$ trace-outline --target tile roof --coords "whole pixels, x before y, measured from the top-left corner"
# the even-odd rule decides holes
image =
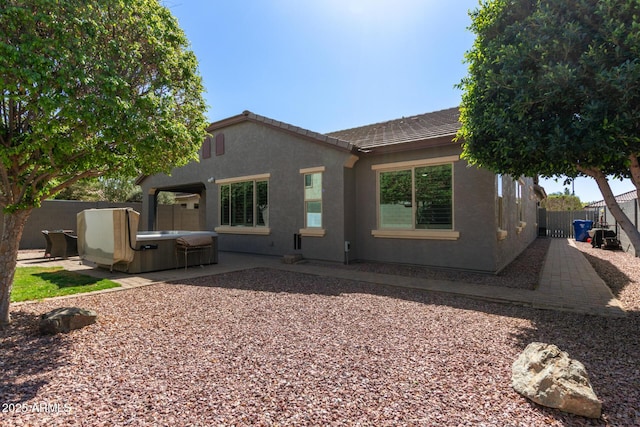
[[[245,121],[251,121],[256,122],[310,139],[320,142],[329,144],[341,149],[352,151],[354,148],[353,144],[337,137],[330,136],[302,128],[253,113],[245,109],[240,115],[227,118],[217,122],[211,123],[207,129],[209,133],[233,124]]]
[[[327,143],[341,149],[352,151],[357,149],[365,152],[374,148],[393,146],[406,143],[436,139],[442,137],[453,137],[460,127],[458,107],[443,110],[354,128],[323,134],[308,130],[247,111],[235,116],[212,123],[208,126],[208,131],[212,132],[230,125],[245,121],[251,121],[260,123],[308,138],[320,142]]]
[[[461,126],[459,120],[459,107],[408,117],[405,117],[385,122],[329,133],[327,135],[350,143],[363,150],[411,142],[427,140],[447,136],[453,137]]]
[[[623,203],[632,201],[637,198],[637,190],[631,190],[631,191],[615,196],[616,203]],[[591,208],[600,207],[605,207],[606,205],[605,200],[594,202],[585,207]]]

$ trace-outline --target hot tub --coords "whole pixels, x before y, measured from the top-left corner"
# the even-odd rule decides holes
[[[155,231],[137,231],[139,213],[127,208],[116,208],[112,209],[90,209],[78,213],[78,251],[81,259],[95,263],[99,267],[130,273],[140,273],[171,269],[188,266],[205,264],[218,262],[217,233],[209,231],[185,231],[177,230]],[[179,252],[178,240],[182,238],[188,239],[198,236],[198,240],[208,242],[208,236],[212,244],[199,250]]]
[[[200,251],[189,253],[187,257],[187,266],[209,264],[218,262],[217,233],[205,231],[194,231],[165,230],[161,231],[144,231],[136,233],[137,247],[132,261],[128,264],[120,262],[113,265],[114,270],[132,273],[140,273],[185,267],[185,256],[177,251],[177,242],[180,237],[199,236],[209,236],[211,240],[211,248],[204,248]]]
[[[213,232],[205,231],[198,231],[176,230],[164,230],[160,231],[138,231],[136,234],[136,239],[138,242],[142,242],[160,240],[166,240],[177,239],[178,237],[202,235],[203,236],[217,236],[217,233]]]

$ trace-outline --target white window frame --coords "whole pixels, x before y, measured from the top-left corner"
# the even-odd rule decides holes
[[[270,201],[270,173],[262,174],[237,177],[220,179],[214,180],[218,187],[218,206],[219,220],[221,223],[222,217],[222,193],[221,189],[223,185],[228,185],[246,182],[253,182],[254,187],[253,196],[253,207],[254,211],[253,220],[253,226],[242,226],[220,225],[213,230],[222,234],[243,234],[268,235],[272,232],[269,224],[269,220],[265,221],[265,226],[256,224],[258,216],[257,194],[256,187],[257,182],[267,181],[267,200]]]
[[[504,175],[500,174],[496,174],[496,212],[497,234],[497,240],[504,240],[508,235],[508,233],[504,226],[505,217],[504,212],[504,204],[503,187]]]
[[[519,235],[526,226],[524,219],[523,192],[525,184],[523,178],[521,177],[515,180],[515,193],[516,211],[516,215],[518,222],[516,229],[516,231]]]
[[[455,230],[455,198],[454,193],[455,171],[455,162],[459,161],[459,156],[448,156],[436,158],[372,165],[372,170],[376,172],[376,212],[377,228],[371,231],[372,236],[379,238],[412,239],[455,240],[460,238],[460,233]],[[452,168],[451,187],[452,185],[452,228],[447,230],[429,229],[415,229],[415,202],[412,200],[412,217],[413,225],[411,229],[402,229],[380,228],[380,173],[407,170],[411,170],[413,176],[415,168],[429,166],[445,165],[450,164]],[[415,190],[412,175],[412,198],[415,199]]]
[[[315,174],[321,174],[320,179],[321,191],[319,199],[306,199],[306,191],[304,191],[303,199],[304,211],[304,228],[300,229],[299,232],[302,236],[311,237],[324,237],[326,233],[324,226],[325,222],[323,197],[322,192],[325,168],[324,166],[300,169],[299,171],[303,178],[303,191],[311,187],[307,185],[307,176]],[[320,202],[321,206],[321,227],[313,227],[308,225],[307,208],[307,202]]]

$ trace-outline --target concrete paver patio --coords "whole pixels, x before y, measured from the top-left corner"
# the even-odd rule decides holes
[[[534,290],[530,290],[472,284],[466,283],[366,272],[301,263],[295,264],[286,264],[278,257],[261,256],[224,252],[219,253],[219,263],[185,269],[168,270],[134,275],[95,268],[81,263],[78,257],[62,260],[45,260],[33,251],[21,252],[18,263],[19,266],[60,265],[66,269],[101,278],[108,278],[121,284],[122,288],[113,288],[102,292],[110,292],[159,283],[244,270],[252,268],[263,267],[372,283],[421,289],[428,291],[444,292],[492,301],[523,305],[541,309],[559,310],[601,316],[621,317],[627,315],[624,309],[572,240],[568,239],[552,239],[545,262],[538,287]]]

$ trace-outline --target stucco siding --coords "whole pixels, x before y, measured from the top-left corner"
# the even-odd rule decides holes
[[[371,168],[375,165],[456,156],[460,155],[460,147],[452,142],[451,145],[411,152],[365,157],[357,163],[357,210],[358,226],[356,254],[362,260],[436,266],[440,267],[486,271],[495,271],[496,236],[494,226],[494,192],[493,175],[487,171],[468,166],[464,160],[453,161],[453,203],[454,231],[460,232],[457,240],[382,238],[372,236],[372,230],[377,229],[377,196],[376,171]]]
[[[224,134],[224,154],[216,156],[216,150],[211,150],[211,156],[173,171],[172,176],[160,175],[150,176],[142,181],[143,191],[150,196],[144,203],[143,210],[148,213],[153,207],[153,194],[159,189],[201,189],[201,221],[203,229],[219,231],[219,250],[280,256],[299,252],[304,258],[340,262],[345,260],[345,240],[351,243],[349,259],[433,266],[495,273],[501,269],[524,249],[536,236],[536,204],[530,179],[524,180],[522,199],[524,216],[520,221],[514,208],[515,196],[511,187],[505,189],[504,197],[506,234],[498,235],[496,176],[489,171],[471,166],[459,158],[461,147],[449,137],[417,142],[406,151],[392,151],[400,147],[378,148],[355,155],[344,145],[330,143],[291,129],[236,118],[221,124],[214,132],[214,139]],[[442,164],[452,164],[453,230],[426,228],[400,233],[378,226],[378,175],[381,170]],[[256,176],[268,180],[268,223],[266,227],[254,227],[250,230],[231,226],[220,227],[220,186]],[[305,229],[305,191],[304,172],[322,170],[322,229]],[[149,229],[153,221],[153,213],[143,217],[141,229]],[[301,235],[301,247],[297,247],[297,235]]]
[[[358,259],[357,231],[358,221],[357,213],[358,213],[357,205],[356,180],[356,168],[344,168],[344,186],[345,190],[344,197],[345,210],[344,214],[345,222],[345,229],[343,247],[344,252],[344,243],[349,241],[350,249],[346,259],[343,251],[343,262],[350,262],[351,260]]]
[[[42,202],[42,206],[33,210],[26,223],[20,243],[20,249],[40,249],[46,247],[46,241],[42,234],[41,230],[57,230],[62,229],[71,230],[75,233],[77,230],[77,214],[86,209],[96,209],[120,207],[129,207],[134,209],[139,212],[142,207],[140,203],[87,202],[83,201],[51,200],[47,200]],[[0,221],[0,233],[2,230],[2,224]]]
[[[518,216],[518,211],[516,203],[516,189],[518,184],[518,180],[514,180],[508,176],[504,176],[504,182],[502,187],[503,197],[503,210],[504,220],[503,229],[506,233],[506,238],[498,241],[497,248],[497,263],[496,270],[498,271],[502,269],[511,262],[536,239],[538,233],[537,204],[537,199],[533,189],[533,182],[532,178],[525,177],[519,179],[522,183],[522,191],[521,198],[523,219],[521,222]]]
[[[325,235],[321,237],[303,237],[301,252],[308,258],[341,261],[343,256],[344,227],[344,163],[351,156],[349,152],[311,141],[257,123],[243,122],[223,129],[225,141],[225,150],[223,155],[211,157],[175,170],[170,176],[158,175],[146,178],[142,184],[148,193],[153,188],[168,187],[197,182],[203,183],[206,187],[206,229],[213,230],[220,226],[219,185],[216,181],[261,175],[268,175],[269,235],[263,235],[219,233],[219,250],[235,251],[271,255],[280,255],[297,252],[294,248],[294,235],[304,228],[304,177],[299,170],[309,168],[324,167],[322,201],[323,213],[322,218]]]
[[[635,256],[638,254],[638,250],[634,248],[627,234],[620,226],[611,212],[608,207],[599,207],[600,212],[599,215],[603,216],[605,221],[610,225],[610,229],[616,232],[617,236],[620,241],[622,250],[630,253]],[[619,206],[633,224],[640,230],[640,210],[637,198],[629,201],[619,203]]]

